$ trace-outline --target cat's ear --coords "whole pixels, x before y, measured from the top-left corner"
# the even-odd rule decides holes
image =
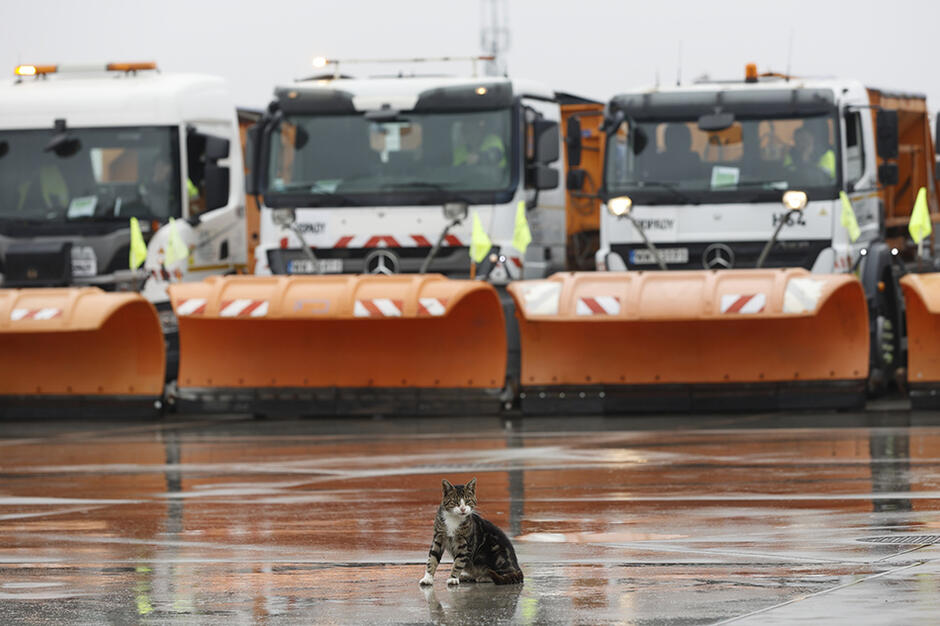
[[[470,491],[475,491],[475,488],[477,479],[475,477],[469,481],[466,485],[466,489]]]
[[[442,489],[444,494],[445,494],[449,491],[454,489],[453,485],[446,479],[442,479]]]

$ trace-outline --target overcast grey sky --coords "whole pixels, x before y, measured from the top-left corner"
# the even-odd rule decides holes
[[[792,73],[799,75],[835,75],[857,78],[872,86],[927,93],[932,111],[940,106],[940,76],[937,31],[940,26],[940,3],[935,0],[766,1],[762,0],[604,1],[508,0],[511,43],[507,58],[511,75],[544,81],[553,88],[602,99],[632,87],[652,84],[658,72],[661,83],[676,81],[679,42],[683,50],[682,77],[687,81],[706,73],[714,78],[741,77],[746,62],[755,61],[761,70],[784,71],[792,32]],[[11,72],[18,63],[51,63],[135,60],[156,60],[164,71],[191,70],[222,75],[230,81],[239,106],[262,107],[274,85],[312,74],[311,59],[317,55],[341,58],[465,55],[480,52],[480,0],[263,0],[255,3],[242,0],[33,0],[25,2],[0,1],[0,72]],[[359,76],[375,73],[376,67],[348,68]]]

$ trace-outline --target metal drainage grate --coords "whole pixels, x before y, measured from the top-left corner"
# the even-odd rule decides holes
[[[940,543],[940,535],[890,535],[886,536],[877,536],[861,538],[856,541],[860,542],[886,544],[919,545],[930,545]]]

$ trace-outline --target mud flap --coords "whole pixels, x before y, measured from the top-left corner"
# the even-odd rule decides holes
[[[624,413],[646,411],[711,411],[798,408],[846,408],[862,406],[868,372],[869,331],[863,286],[853,277],[842,275],[813,275],[802,269],[769,270],[571,273],[557,274],[545,280],[515,282],[507,288],[516,301],[521,341],[521,406],[524,413]]]
[[[908,274],[899,279],[904,294],[906,314],[908,362],[907,377],[912,408],[917,409],[940,409],[940,273]]]
[[[76,288],[0,290],[0,416],[76,415],[81,416],[156,414],[163,395],[165,356],[162,332],[155,307],[137,293],[107,293],[95,287]]]
[[[182,410],[222,411],[306,415],[379,414],[477,414],[498,412],[506,369],[506,337],[503,313],[496,290],[484,282],[451,280],[439,275],[220,277],[197,283],[175,284],[169,290],[179,326],[180,356],[177,401]]]

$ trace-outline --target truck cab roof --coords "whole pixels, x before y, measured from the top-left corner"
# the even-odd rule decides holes
[[[0,129],[52,128],[55,119],[64,119],[71,127],[155,126],[176,125],[189,120],[209,120],[230,121],[234,114],[231,96],[225,81],[217,76],[194,74],[163,74],[152,72],[133,74],[100,73],[78,75],[48,75],[0,84]]]
[[[460,107],[471,110],[478,104],[485,108],[510,104],[513,96],[527,96],[540,99],[555,100],[555,93],[546,86],[536,81],[487,76],[475,77],[419,77],[342,78],[315,78],[276,88],[275,95],[281,103],[291,109],[290,100],[297,101],[298,108],[334,113],[364,111],[385,108],[400,110],[411,110],[422,107],[422,103],[441,102],[442,98],[448,101],[447,108]]]
[[[675,103],[685,99],[695,100],[697,95],[716,93],[731,95],[732,99],[749,100],[749,94],[776,92],[781,94],[794,91],[802,93],[813,92],[820,94],[832,94],[824,97],[837,105],[842,100],[868,100],[868,92],[876,92],[884,97],[923,102],[926,98],[924,94],[905,92],[866,86],[858,80],[834,77],[789,77],[776,74],[760,76],[756,81],[750,82],[743,80],[704,80],[678,85],[648,86],[619,93],[612,98],[612,103],[616,106],[643,96],[663,102]]]

